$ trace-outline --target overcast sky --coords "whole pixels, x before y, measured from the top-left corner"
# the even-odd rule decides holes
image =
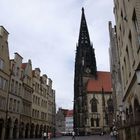
[[[53,87],[56,91],[56,103],[57,107],[72,109],[74,89],[73,90],[74,80],[74,66],[75,56],[76,44],[78,40],[80,24],[81,16],[81,8],[84,7],[85,9],[85,14],[91,41],[92,41],[95,52],[97,67],[98,71],[109,71],[109,55],[108,50],[109,46],[109,42],[108,21],[114,20],[113,9],[113,0],[0,0],[0,25],[4,26],[10,34],[9,35],[9,44],[10,58],[14,58],[14,53],[17,52],[23,57],[23,62],[27,62],[31,58],[33,69],[39,67],[41,71],[41,75],[43,74],[47,74],[47,76],[53,80]]]

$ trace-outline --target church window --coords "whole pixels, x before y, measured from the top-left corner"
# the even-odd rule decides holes
[[[99,127],[99,118],[97,118],[96,121],[96,126]]]
[[[108,106],[108,110],[109,112],[113,112],[114,110],[113,104],[113,100],[110,98],[107,102]]]
[[[94,127],[94,120],[95,119],[91,118],[91,126]]]
[[[97,102],[98,102],[96,98],[94,96],[93,99],[91,101],[91,112],[97,112]]]

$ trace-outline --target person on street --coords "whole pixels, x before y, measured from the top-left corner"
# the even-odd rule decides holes
[[[48,132],[48,140],[52,139],[51,138],[51,134],[52,133]]]
[[[114,139],[117,140],[117,136],[118,134],[117,130],[114,130],[113,133]]]
[[[117,130],[113,129],[115,130],[111,131],[110,136],[111,136],[111,140],[117,140],[117,136],[118,134]]]
[[[43,139],[46,140],[47,136],[47,133],[45,131],[43,134]]]
[[[73,130],[72,135],[72,140],[75,140],[75,132]]]

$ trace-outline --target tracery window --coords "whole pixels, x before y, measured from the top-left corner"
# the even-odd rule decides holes
[[[108,99],[107,103],[108,107],[108,111],[111,112],[115,111],[114,110],[113,101],[110,97],[110,99]]]
[[[93,99],[89,102],[91,102],[91,112],[97,112],[97,104],[98,102],[96,98],[94,96]]]

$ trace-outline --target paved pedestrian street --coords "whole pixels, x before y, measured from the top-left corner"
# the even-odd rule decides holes
[[[83,136],[75,137],[75,140],[115,140],[113,139],[108,135],[101,136],[97,135],[94,135],[90,136]],[[72,140],[72,137],[70,136],[63,136],[61,137],[53,138],[50,140]],[[43,140],[43,138],[39,138],[41,139],[19,139],[22,140]],[[46,140],[48,140],[47,138]]]
[[[108,135],[101,136],[97,135],[92,135],[94,136],[83,136],[75,137],[75,140],[112,140],[110,136]],[[72,137],[69,137],[65,136],[67,137],[54,138],[57,140],[72,140]]]

